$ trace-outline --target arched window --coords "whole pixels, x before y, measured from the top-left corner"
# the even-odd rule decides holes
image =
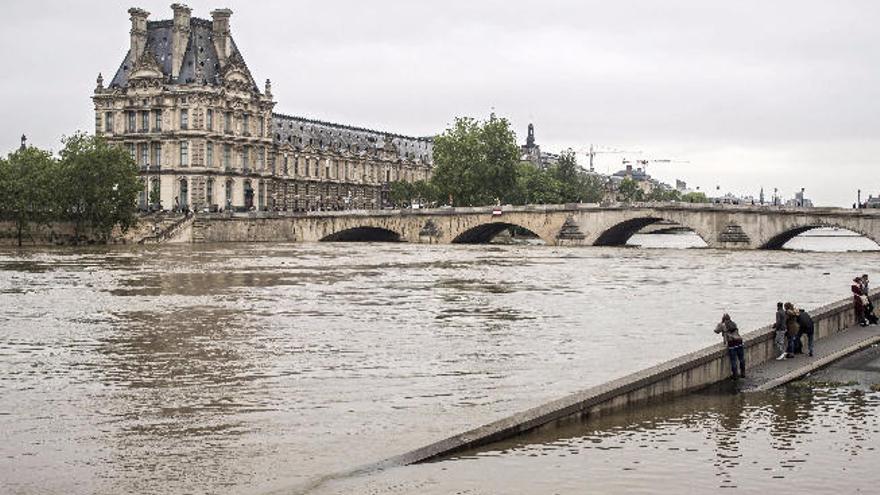
[[[214,178],[209,178],[206,184],[205,197],[205,201],[210,209],[214,203]]]

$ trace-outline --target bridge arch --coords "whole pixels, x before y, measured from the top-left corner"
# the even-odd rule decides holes
[[[340,230],[325,236],[318,241],[320,242],[403,242],[401,234],[387,228],[371,226],[358,226]]]
[[[465,229],[458,234],[452,239],[451,243],[456,244],[487,244],[494,238],[503,231],[510,228],[520,228],[530,232],[542,240],[545,244],[550,245],[555,244],[537,231],[524,224],[498,220],[500,221],[483,222]]]
[[[794,226],[790,226],[772,236],[766,241],[759,246],[759,249],[772,250],[777,250],[782,249],[784,245],[799,235],[818,228],[837,228],[846,230],[860,235],[872,241],[880,246],[880,241],[870,234],[856,227],[844,223],[826,222],[811,222],[806,224]]]
[[[666,220],[674,223],[693,232],[702,239],[707,246],[711,246],[710,239],[703,233],[687,224],[675,219],[656,215],[648,215],[629,218],[616,223],[604,229],[593,243],[594,246],[624,246],[630,238],[644,228],[654,223]]]

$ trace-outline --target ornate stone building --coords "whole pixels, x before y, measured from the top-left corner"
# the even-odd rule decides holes
[[[543,152],[535,140],[534,126],[529,122],[527,134],[526,144],[520,147],[521,155],[521,160],[533,163],[536,167],[545,168],[558,162],[559,158],[558,154]]]
[[[148,12],[132,7],[130,50],[107,87],[99,74],[94,95],[97,134],[126,147],[139,166],[144,184],[139,206],[159,206],[164,209],[189,208],[196,210],[287,210],[378,208],[385,202],[390,181],[415,181],[430,178],[432,167],[432,137],[412,137],[274,113],[275,104],[268,79],[261,92],[230,33],[230,9],[213,10],[211,20],[193,18],[189,7],[174,3],[172,20],[148,21]]]

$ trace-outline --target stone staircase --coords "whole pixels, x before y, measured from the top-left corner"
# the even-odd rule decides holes
[[[156,244],[172,242],[184,232],[187,228],[191,227],[196,215],[172,214],[166,214],[158,214],[152,219],[153,223],[153,233],[139,240],[138,244]]]
[[[205,243],[204,228],[208,221],[204,218],[196,216],[193,220],[192,225],[192,243]]]

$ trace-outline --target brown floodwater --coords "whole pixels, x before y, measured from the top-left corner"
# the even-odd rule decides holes
[[[763,393],[738,394],[715,390],[555,429],[540,431],[445,461],[392,469],[328,481],[312,492],[324,494],[377,493],[462,494],[564,494],[603,493],[654,494],[713,493],[725,488],[744,493],[876,493],[880,475],[877,465],[880,444],[880,393],[846,386],[804,388],[797,385]]]
[[[712,327],[722,312],[729,311],[742,328],[767,325],[780,298],[811,308],[847,296],[851,277],[878,265],[878,252],[779,252],[523,246],[433,246],[398,244],[233,244],[65,249],[0,249],[0,476],[4,492],[84,494],[147,493],[257,493],[336,489],[319,481],[572,392],[595,385],[716,342]],[[561,486],[572,473],[563,468],[547,481]],[[344,478],[349,487],[367,486],[366,477]]]

